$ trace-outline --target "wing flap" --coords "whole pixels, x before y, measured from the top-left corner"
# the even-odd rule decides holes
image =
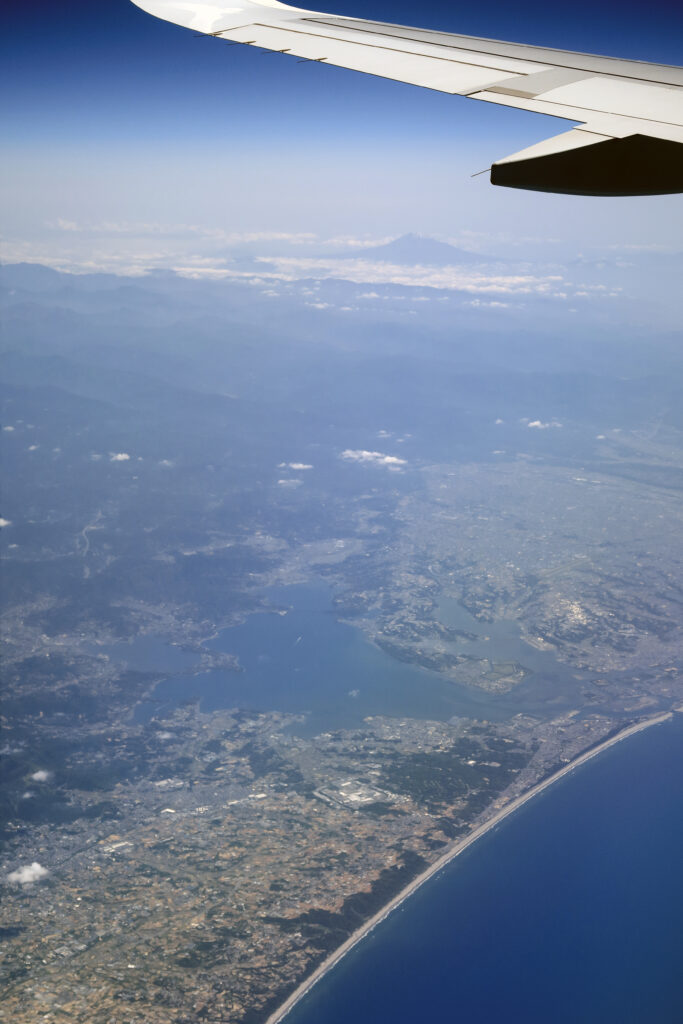
[[[307,20],[317,23],[406,41],[412,46],[419,45],[441,46],[467,54],[470,61],[491,66],[492,61],[506,61],[511,72],[532,73],[545,68],[564,68],[600,74],[612,75],[660,84],[683,87],[683,68],[547,48],[413,28],[360,20],[339,18],[302,12],[308,15]]]
[[[580,110],[599,111],[612,114],[665,123],[675,123],[681,114],[681,96],[679,91],[669,87],[602,76],[598,79],[594,76],[553,88],[543,93],[543,98],[549,103],[558,103]]]
[[[339,34],[343,32],[346,42],[390,49],[400,52],[418,53],[436,60],[447,59],[471,66],[486,68],[493,72],[529,74],[539,71],[539,62],[526,60],[493,52],[475,51],[466,46],[459,47],[455,42],[443,42],[449,38],[453,40],[467,37],[450,37],[441,35],[438,39],[429,38],[430,34],[425,32],[424,37],[412,30],[404,30],[406,34],[399,34],[397,26],[379,25],[358,20],[319,18],[303,18],[308,25],[318,26],[328,34],[333,27]]]
[[[482,89],[490,84],[495,72],[492,68],[480,68],[441,56],[437,58],[369,44],[352,42],[332,36],[304,31],[298,27],[277,27],[254,23],[220,32],[223,38],[293,55],[303,59],[322,62],[369,74],[452,94],[463,94]]]
[[[588,110],[549,101],[544,97],[521,97],[500,92],[495,88],[469,94],[469,98],[525,110],[571,121],[577,121],[604,136],[615,138],[622,138],[634,134],[642,134],[665,140],[683,144],[683,126],[622,115],[610,114],[598,109]]]

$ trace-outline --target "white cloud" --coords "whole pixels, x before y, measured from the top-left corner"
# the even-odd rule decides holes
[[[107,223],[93,227],[76,225],[74,239],[82,238],[83,252],[61,246],[53,252],[43,244],[4,242],[0,256],[6,262],[38,263],[63,272],[76,274],[106,272],[129,277],[145,277],[151,268],[171,270],[180,277],[196,280],[227,280],[263,288],[274,288],[300,281],[340,279],[364,286],[363,297],[388,299],[374,292],[372,285],[391,285],[468,293],[473,296],[507,297],[531,295],[548,298],[563,292],[561,276],[530,272],[525,268],[519,273],[501,271],[500,265],[485,268],[396,265],[362,257],[362,245],[351,246],[359,255],[340,258],[260,255],[256,257],[263,269],[256,274],[251,270],[241,269],[225,256],[225,247],[238,244],[276,242],[297,245],[314,244],[317,236],[307,233],[258,232],[237,234],[195,225],[175,225]],[[216,251],[198,255],[194,248],[199,244],[216,247]],[[92,249],[91,237],[99,231],[98,248]],[[328,305],[311,302],[312,308],[327,309]]]
[[[13,884],[27,885],[37,881],[46,877],[50,873],[35,860],[32,864],[22,866],[7,875],[7,881]]]
[[[46,770],[38,770],[31,775],[31,779],[36,782],[46,782],[50,780],[52,776],[52,773]]]
[[[388,284],[408,287],[431,288],[460,291],[476,294],[527,295],[551,296],[562,291],[563,278],[559,275],[538,275],[527,273],[500,273],[455,266],[414,266],[396,265],[361,257],[334,259],[292,256],[272,257],[258,257],[259,262],[270,264],[283,279],[292,281],[298,278],[341,279],[358,284]]]
[[[510,308],[510,303],[491,300],[493,301],[484,301],[479,299],[475,299],[468,302],[467,305],[474,308],[503,308],[505,309]]]
[[[173,467],[174,465],[173,461],[168,459],[163,459],[159,461],[159,465],[163,467],[168,468]]]
[[[30,452],[34,452],[32,451],[38,450],[39,446],[38,444],[33,444],[29,446],[27,450]]]
[[[287,464],[289,468],[296,471],[304,471],[313,469],[313,465],[297,462],[291,462]]]
[[[648,244],[634,243],[618,243],[608,245],[607,249],[612,250],[642,252],[652,252],[675,253],[676,249],[668,245],[653,243]]]
[[[77,222],[58,217],[55,222],[49,223],[48,226],[64,231],[71,232],[77,232],[81,230]]]
[[[15,427],[10,425],[3,426],[3,431],[8,432],[13,432],[15,431]]]
[[[187,248],[201,239],[213,245],[228,246],[232,244],[275,241],[296,245],[312,244],[317,236],[309,233],[256,232],[239,234],[193,225],[118,224],[108,223],[78,230],[90,234],[99,231],[111,238],[111,244],[104,238],[96,252],[80,257],[74,252],[61,251],[50,254],[44,246],[29,248],[24,244],[4,244],[3,257],[6,262],[37,262],[65,272],[80,273],[111,272],[126,276],[145,276],[150,267],[170,269],[183,278],[213,280],[229,279],[263,287],[302,280],[342,279],[366,286],[386,284],[467,292],[472,294],[535,295],[548,297],[561,290],[562,278],[558,275],[533,274],[525,270],[520,273],[501,273],[499,267],[488,269],[452,266],[443,267],[395,265],[358,256],[339,258],[260,255],[256,257],[264,269],[258,273],[232,266],[221,252],[201,256]],[[145,236],[157,236],[161,246],[155,250],[145,243]],[[123,236],[131,237],[127,247],[120,243]],[[367,299],[377,294],[369,289],[363,293]],[[363,245],[348,246],[362,252]],[[367,244],[377,244],[377,240],[368,240]]]
[[[128,453],[110,453],[110,462],[122,462],[129,461],[131,457]]]
[[[47,223],[47,227],[65,232],[104,236],[159,237],[186,237],[204,238],[228,245],[235,245],[269,241],[284,241],[293,244],[305,244],[315,242],[318,236],[310,232],[280,232],[276,231],[232,232],[213,226],[178,223],[111,221],[87,223],[58,218]]]
[[[502,425],[504,422],[504,420],[500,417],[495,420],[495,425]]]
[[[7,527],[12,525],[10,520],[0,517],[0,528],[2,528]]]
[[[324,245],[332,247],[345,247],[351,249],[360,249],[388,244],[395,239],[395,236],[388,236],[379,238],[365,237],[360,238],[353,236],[337,236],[337,237],[325,240]]]
[[[408,463],[405,459],[375,451],[347,449],[341,453],[340,458],[349,461],[354,461],[360,463],[384,466],[395,469]]]
[[[91,461],[97,461],[101,460],[102,456],[101,453],[91,453],[90,457]]]
[[[299,479],[293,478],[289,478],[287,479],[279,479],[277,482],[279,486],[287,488],[293,488],[297,487],[301,485],[303,481]]]
[[[562,424],[556,420],[553,420],[548,422],[544,422],[538,419],[533,421],[529,421],[526,425],[530,428],[543,429],[541,430],[552,428],[561,428]]]

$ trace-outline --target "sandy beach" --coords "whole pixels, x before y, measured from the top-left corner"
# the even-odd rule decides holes
[[[418,876],[379,911],[359,928],[303,981],[294,991],[268,1018],[266,1024],[280,1024],[291,1010],[317,982],[321,980],[346,954],[428,880],[437,874],[456,857],[506,818],[532,799],[577,768],[614,745],[645,729],[671,719],[674,712],[665,712],[629,726],[579,756],[565,766],[501,808],[466,837],[452,844],[431,866]]]

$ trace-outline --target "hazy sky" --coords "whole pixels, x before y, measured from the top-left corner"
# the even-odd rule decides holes
[[[310,233],[322,238],[344,235],[382,237],[412,231],[448,238],[491,251],[518,238],[545,239],[568,250],[651,245],[679,248],[682,198],[606,199],[548,196],[491,188],[486,176],[469,177],[495,160],[566,128],[566,122],[476,102],[206,39],[148,16],[126,0],[38,0],[29,4],[11,0],[1,54],[4,154],[1,204],[6,259],[54,257],[55,252],[97,255],[115,239],[135,238],[153,266],[174,237],[189,239],[199,255],[240,233]],[[683,6],[630,0],[618,4],[575,0],[571,5],[500,0],[478,5],[432,1],[419,6],[403,0],[341,0],[325,10],[375,19],[667,63],[680,63]]]

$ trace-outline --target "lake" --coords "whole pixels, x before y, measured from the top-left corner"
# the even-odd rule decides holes
[[[174,673],[157,685],[151,700],[140,705],[135,715],[139,721],[167,714],[185,699],[199,699],[203,711],[235,707],[261,711],[278,710],[309,715],[299,732],[311,734],[325,730],[357,727],[370,715],[402,716],[445,721],[455,716],[500,720],[521,711],[543,713],[552,699],[554,714],[563,707],[574,706],[577,675],[556,660],[552,652],[539,652],[519,639],[519,629],[514,622],[482,626],[463,609],[444,606],[443,620],[450,624],[457,613],[470,633],[477,632],[475,640],[455,640],[453,646],[467,654],[499,660],[524,660],[530,676],[509,695],[494,695],[453,682],[437,672],[399,661],[368,640],[360,629],[337,620],[329,587],[321,584],[269,588],[264,594],[265,610],[248,616],[243,623],[222,631],[207,647],[237,655],[243,671],[214,670],[198,673],[191,671],[199,658],[148,636],[105,652],[127,662],[130,667],[150,670],[150,645],[164,648],[158,670]]]

